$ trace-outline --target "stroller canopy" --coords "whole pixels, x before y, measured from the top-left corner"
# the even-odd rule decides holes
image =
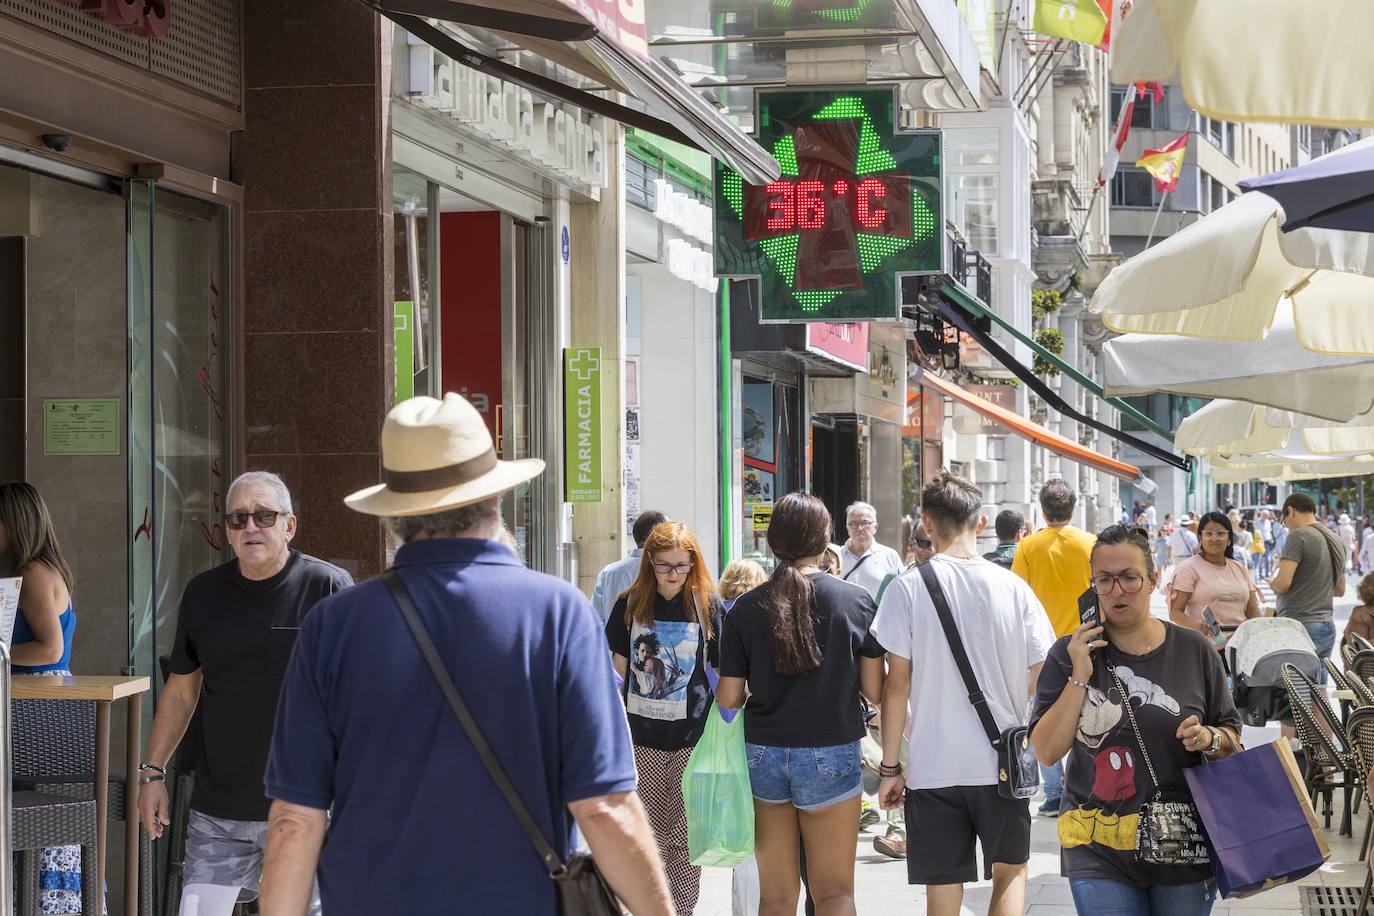
[[[1238,627],[1228,643],[1228,649],[1233,652],[1235,674],[1243,674],[1255,684],[1257,669],[1268,656],[1270,662],[1261,666],[1266,669],[1273,668],[1276,673],[1281,660],[1291,662],[1314,677],[1321,664],[1315,646],[1302,623],[1292,618],[1262,617],[1247,620]]]

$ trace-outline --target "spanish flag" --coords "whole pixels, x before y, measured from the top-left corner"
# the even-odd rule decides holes
[[[1181,169],[1186,152],[1188,135],[1186,133],[1161,148],[1147,150],[1135,164],[1148,171],[1154,178],[1156,190],[1167,193],[1176,190],[1179,180]]]

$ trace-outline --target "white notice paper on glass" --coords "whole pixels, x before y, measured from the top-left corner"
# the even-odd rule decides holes
[[[22,578],[0,578],[0,642],[8,649],[11,644],[14,625],[17,613]]]
[[[191,883],[183,888],[179,916],[231,916],[239,895],[240,888],[201,883]]]

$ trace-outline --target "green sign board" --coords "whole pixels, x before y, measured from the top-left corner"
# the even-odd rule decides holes
[[[900,279],[903,275],[941,273],[944,269],[941,132],[897,130],[897,100],[893,89],[760,92],[757,105],[757,139],[779,162],[783,175],[768,186],[746,185],[735,171],[717,162],[715,178],[715,271],[720,276],[761,278],[761,320],[765,322],[846,322],[900,318]]]
[[[415,316],[414,302],[410,301],[395,301],[393,330],[394,346],[394,383],[396,404],[414,396],[414,340],[413,323]]]
[[[601,459],[602,440],[600,348],[569,348],[564,350],[564,462],[565,502],[599,502],[603,499]]]
[[[44,399],[43,404],[43,439],[45,455],[120,455],[120,441],[119,398],[103,399]]]

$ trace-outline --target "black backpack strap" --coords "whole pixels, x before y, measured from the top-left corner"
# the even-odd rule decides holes
[[[420,651],[452,710],[493,781],[512,811],[551,876],[558,880],[566,871],[563,861],[545,837],[516,790],[465,704],[456,686],[448,672],[403,583],[393,569],[383,573],[382,578],[391,592]]]
[[[851,569],[850,571],[842,576],[842,581],[848,581],[850,577],[861,567],[872,554],[865,554],[864,556],[859,558],[855,565]]]
[[[940,621],[947,641],[968,692],[968,698],[976,711],[990,743],[996,749],[1001,747],[1000,734],[986,698],[980,687],[955,624],[947,599],[936,574],[929,562],[918,568]]]

